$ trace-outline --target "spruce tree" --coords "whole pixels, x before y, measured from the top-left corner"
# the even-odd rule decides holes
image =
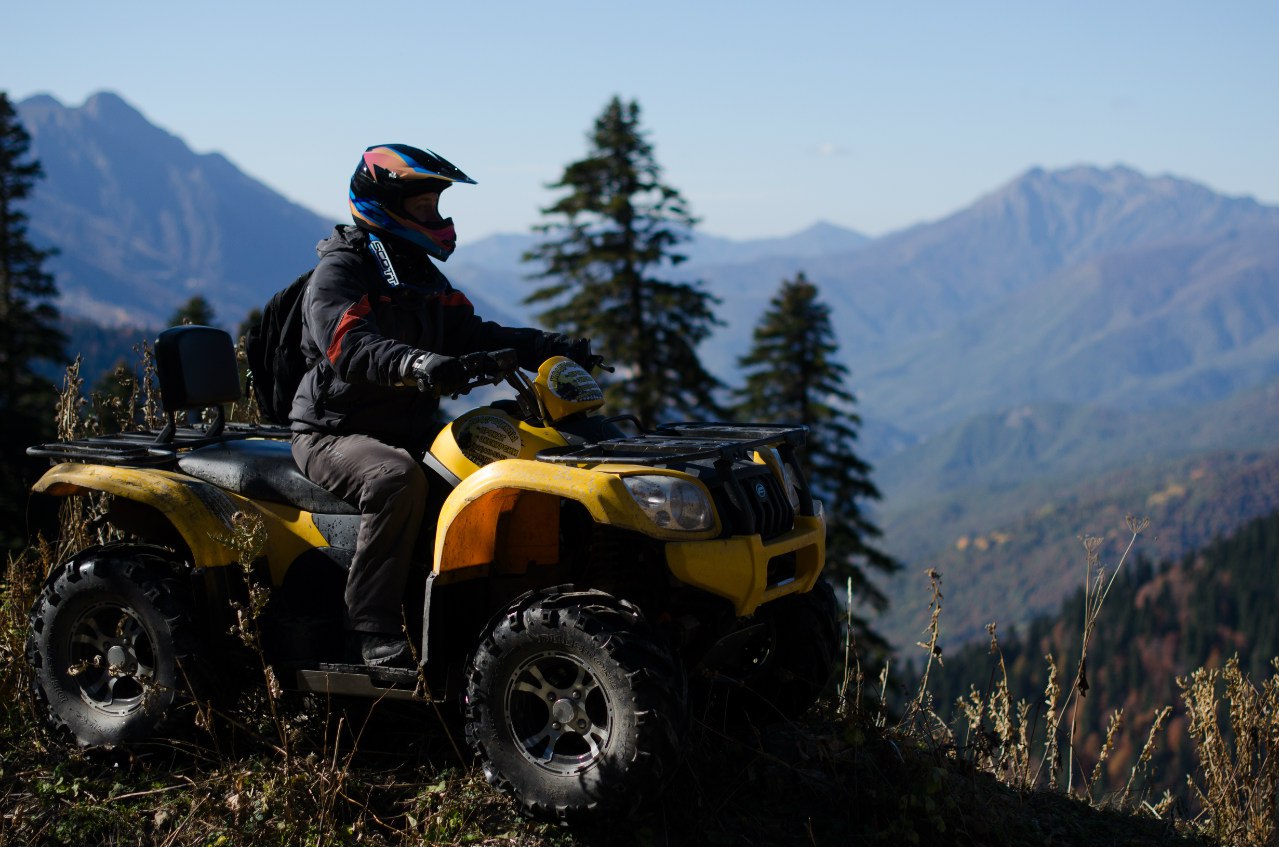
[[[695,350],[718,323],[712,308],[719,301],[696,282],[672,281],[669,272],[686,258],[676,250],[696,223],[679,191],[665,185],[652,148],[640,126],[640,106],[613,98],[596,120],[587,157],[566,167],[560,180],[549,187],[568,192],[542,213],[554,220],[534,228],[549,238],[524,256],[525,260],[541,262],[544,269],[533,278],[549,281],[525,300],[546,307],[539,317],[549,328],[592,339],[592,349],[618,368],[613,379],[604,378],[607,401],[615,413],[634,413],[645,427],[662,420],[722,415],[713,394],[720,384],[702,365]]]
[[[212,326],[215,318],[213,307],[203,295],[195,295],[190,298],[177,309],[169,319],[168,326],[177,326],[190,324],[204,326]]]
[[[784,280],[754,332],[752,348],[737,361],[745,374],[745,385],[736,392],[739,401],[735,410],[738,419],[764,423],[804,423],[811,429],[800,459],[815,496],[823,502],[827,524],[827,575],[841,585],[850,579],[854,598],[882,611],[888,600],[868,578],[868,570],[886,574],[899,570],[900,564],[873,544],[881,533],[865,513],[864,504],[881,496],[870,478],[871,467],[853,452],[860,418],[853,410],[856,398],[846,386],[848,369],[836,360],[837,346],[831,324],[829,307],[820,301],[817,287],[801,273],[793,280]],[[883,640],[871,631],[865,620],[854,616],[864,646],[885,649]]]
[[[55,365],[62,362],[65,337],[58,326],[59,314],[53,301],[57,293],[53,277],[42,266],[54,251],[38,249],[27,237],[27,217],[18,205],[28,198],[42,171],[38,162],[28,158],[31,138],[18,119],[6,93],[0,91],[0,420],[4,421],[5,437],[0,445],[0,545],[11,547],[21,542],[25,515],[26,489],[33,468],[24,455],[26,446],[51,436],[56,391],[51,382],[38,374],[34,367],[40,361]]]

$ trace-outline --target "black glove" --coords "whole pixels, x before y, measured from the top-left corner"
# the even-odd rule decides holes
[[[410,358],[405,374],[406,380],[414,381],[420,391],[438,396],[449,396],[458,394],[468,383],[467,369],[459,359],[439,354],[423,352]]]
[[[544,337],[543,358],[559,355],[567,357],[579,365],[589,370],[595,362],[591,352],[591,342],[589,338],[574,337],[562,334],[547,333]]]

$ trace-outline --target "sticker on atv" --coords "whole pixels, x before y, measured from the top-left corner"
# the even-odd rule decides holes
[[[585,369],[569,359],[555,365],[550,372],[547,382],[549,388],[557,398],[576,403],[586,403],[603,400],[603,394],[597,383]]]
[[[493,415],[482,415],[470,418],[456,437],[456,441],[464,456],[476,465],[481,466],[503,459],[519,457],[522,443],[517,430],[507,419]]]

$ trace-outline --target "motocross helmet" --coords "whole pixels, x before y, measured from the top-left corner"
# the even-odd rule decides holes
[[[475,184],[473,180],[451,163],[431,151],[400,144],[370,146],[364,153],[351,179],[349,196],[352,215],[356,226],[382,236],[389,236],[420,247],[432,257],[445,262],[456,246],[456,235],[452,218],[441,218],[437,211],[430,220],[418,220],[405,210],[405,200],[421,194],[442,191],[455,182]]]

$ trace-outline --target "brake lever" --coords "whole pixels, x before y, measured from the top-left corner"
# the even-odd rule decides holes
[[[597,368],[610,373],[615,373],[615,367],[604,365],[604,357],[593,353],[588,359],[585,368],[589,374]]]

